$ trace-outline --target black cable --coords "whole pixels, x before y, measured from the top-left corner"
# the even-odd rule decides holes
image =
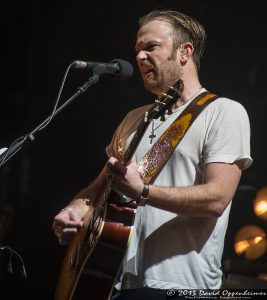
[[[74,64],[75,66],[75,61],[70,64],[65,72],[59,91],[57,97],[53,110],[50,116],[44,124],[39,128],[37,132],[39,132],[45,128],[51,121],[53,118],[55,113],[58,106],[59,101],[62,93],[65,82],[70,69]],[[32,140],[33,142],[34,138],[33,134],[29,133],[19,137],[14,141],[11,144],[5,152],[2,160],[0,163],[0,167],[5,163],[6,159],[9,155],[13,149],[15,145],[27,140],[28,139]],[[18,148],[17,151],[19,150]]]
[[[7,272],[9,275],[13,275],[12,259],[12,255],[15,254],[18,259],[20,260],[21,264],[21,273],[24,278],[27,278],[27,275],[25,265],[23,260],[19,253],[14,250],[9,246],[2,246],[4,247],[0,247],[0,250],[8,250],[10,253],[9,260],[7,266]]]

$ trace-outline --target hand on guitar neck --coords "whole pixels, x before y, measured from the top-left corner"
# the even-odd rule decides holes
[[[143,190],[144,184],[139,174],[137,166],[135,157],[132,158],[127,166],[122,165],[115,157],[111,157],[106,164],[109,182],[113,190],[120,194],[125,196],[134,200],[141,194]]]

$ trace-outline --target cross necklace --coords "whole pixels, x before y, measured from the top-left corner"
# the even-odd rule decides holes
[[[150,144],[152,144],[153,140],[156,136],[155,131],[153,127],[154,123],[154,122],[153,120],[151,134],[149,136],[150,140]]]
[[[154,127],[154,120],[153,118],[152,123],[151,134],[149,136],[150,140],[150,144],[154,143],[153,142],[153,139],[156,138],[157,134],[156,136],[156,130],[169,118],[172,114],[178,110],[178,108],[182,106],[186,101],[182,102],[180,97],[173,106],[173,107],[167,118],[166,119],[164,114],[163,119],[161,123],[155,128]]]
[[[156,136],[156,131],[169,117],[173,114],[171,114],[163,121],[155,128],[154,127],[154,120],[153,118],[152,123],[151,134],[149,136],[150,140],[150,144],[154,143],[153,142],[153,139],[156,138],[157,134]]]

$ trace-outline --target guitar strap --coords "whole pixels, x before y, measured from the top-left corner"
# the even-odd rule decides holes
[[[175,120],[169,127],[160,137],[157,141],[145,155],[138,165],[138,169],[143,182],[147,184],[151,184],[156,178],[168,160],[171,155],[182,139],[185,135],[189,128],[197,117],[205,107],[207,107],[209,103],[213,102],[218,96],[207,91],[205,91],[197,96],[185,109]]]

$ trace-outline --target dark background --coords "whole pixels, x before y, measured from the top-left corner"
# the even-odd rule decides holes
[[[65,249],[59,247],[51,229],[54,215],[86,184],[95,177],[106,161],[105,148],[119,122],[130,109],[152,102],[155,97],[144,90],[135,61],[134,47],[138,18],[156,7],[177,9],[194,17],[204,25],[208,34],[207,48],[202,62],[200,76],[203,86],[212,92],[238,101],[244,105],[250,117],[252,134],[251,145],[254,162],[252,167],[244,172],[233,206],[224,257],[234,257],[233,240],[236,229],[243,224],[257,224],[266,230],[266,223],[258,221],[252,212],[252,204],[256,191],[266,184],[266,103],[266,4],[259,0],[247,3],[240,1],[115,1],[41,1],[13,1],[1,5],[1,59],[0,148],[8,146],[18,137],[31,131],[51,113],[64,73],[70,63],[77,59],[108,62],[116,57],[127,60],[134,65],[134,74],[131,80],[124,82],[114,80],[108,76],[101,76],[100,81],[56,116],[47,128],[37,135],[35,141],[14,156],[0,171],[0,246],[8,245],[20,254],[24,261],[28,275],[27,279],[22,279],[20,261],[13,255],[13,276],[8,276],[5,271],[8,258],[8,251],[0,252],[0,299],[52,299],[60,266]],[[65,85],[62,101],[70,97],[87,78],[86,72],[79,70],[71,70]]]

